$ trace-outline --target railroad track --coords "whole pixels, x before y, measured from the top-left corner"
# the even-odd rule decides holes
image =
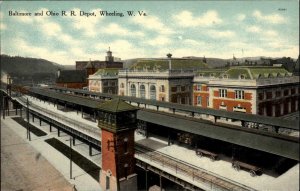
[[[197,182],[205,185],[211,189],[213,184],[214,189],[222,190],[239,191],[243,191],[256,190],[254,189],[242,184],[221,176],[198,167],[190,164],[186,162],[175,158],[160,152],[151,149],[142,145],[135,143],[135,151],[137,155],[139,160],[139,157],[148,159],[151,161],[159,164],[174,171],[174,173],[183,175],[191,178],[192,182]]]

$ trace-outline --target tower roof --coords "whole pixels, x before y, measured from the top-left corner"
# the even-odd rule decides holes
[[[90,59],[85,67],[86,68],[94,68],[94,65],[92,63]]]
[[[131,105],[125,102],[119,98],[114,98],[116,99],[111,100],[99,105],[98,108],[98,109],[106,111],[115,113],[120,112],[129,111],[138,110],[138,108]]]

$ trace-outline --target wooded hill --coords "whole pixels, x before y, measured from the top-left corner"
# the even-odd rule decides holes
[[[31,58],[15,56],[4,55],[5,54],[1,55],[1,71],[7,73],[11,74],[11,73],[19,75],[31,75],[37,73],[50,73],[55,74],[59,68],[63,69],[63,67],[53,62],[43,59]]]

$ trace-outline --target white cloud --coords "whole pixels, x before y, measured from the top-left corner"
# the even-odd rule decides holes
[[[218,31],[216,30],[209,30],[207,34],[211,37],[214,38],[230,38],[235,36],[235,33],[233,31],[227,30]]]
[[[272,30],[266,30],[265,32],[264,30],[264,35],[268,37],[273,37],[271,38],[276,37],[278,36],[278,33],[276,31]]]
[[[15,44],[15,53],[19,53],[21,55],[30,57],[47,59],[47,60],[62,64],[73,64],[75,63],[70,63],[71,60],[73,60],[72,55],[69,55],[67,52],[63,51],[50,49],[47,47],[40,46],[36,47],[31,45],[28,43],[23,39],[18,38],[13,40],[12,43]]]
[[[259,21],[267,22],[273,24],[280,24],[285,22],[285,18],[282,16],[278,14],[263,15],[260,11],[256,10],[253,12],[253,16]]]
[[[169,38],[165,36],[157,36],[156,38],[150,39],[144,42],[152,46],[160,46],[170,44],[171,42],[170,38]]]
[[[146,35],[142,32],[140,31],[129,31],[128,29],[124,28],[119,25],[115,23],[112,23],[110,24],[101,31],[101,32],[112,35],[117,36],[128,36],[139,37],[143,37]]]
[[[33,20],[32,20],[34,23],[35,27],[39,29],[46,37],[52,38],[64,43],[69,46],[78,46],[80,43],[81,42],[75,39],[71,36],[63,32],[63,29],[60,24],[57,23],[53,21],[51,21],[50,17],[35,16]],[[45,8],[42,8],[36,11],[37,12],[41,12],[43,11],[45,15],[45,12],[49,10]]]
[[[6,30],[7,28],[6,24],[2,23],[1,22],[0,27],[1,32],[2,30]]]
[[[40,23],[40,28],[43,32],[45,34],[49,36],[56,36],[61,35],[59,34],[63,31],[62,30],[59,24],[58,24],[54,22],[48,21],[44,20],[46,21]]]
[[[243,21],[246,17],[246,15],[244,14],[238,14],[237,17],[238,22],[239,21]]]
[[[72,25],[75,29],[82,30],[86,36],[90,36],[93,37],[97,35],[99,31],[98,27],[97,29],[97,25],[102,19],[103,21],[104,17],[94,16],[87,17],[85,16],[80,16],[80,11],[82,11],[78,8],[73,9],[71,10],[74,11],[76,15],[77,16],[68,16],[67,18],[71,20]],[[100,9],[94,9],[87,12],[94,12],[95,14],[99,13]]]
[[[246,31],[254,33],[258,33],[261,32],[261,28],[258,26],[253,25],[248,27],[247,26]]]
[[[191,46],[201,46],[205,44],[202,42],[191,39],[186,39],[182,42],[185,44]]]
[[[198,17],[194,17],[192,12],[186,10],[179,13],[180,14],[173,15],[173,19],[177,22],[179,26],[186,27],[196,27],[201,26],[206,27],[211,26],[222,23],[222,19],[220,18],[219,17],[218,12],[213,10],[210,10]]]
[[[130,20],[134,23],[139,25],[148,30],[151,30],[156,32],[160,34],[169,35],[167,34],[172,34],[174,33],[173,29],[170,28],[165,25],[158,17],[154,16],[146,16],[142,17],[138,16],[140,17],[134,17]]]
[[[118,57],[122,59],[136,58],[145,57],[147,52],[145,49],[136,47],[130,42],[126,40],[116,40],[108,43],[97,43],[96,47],[95,47],[99,52],[99,50],[104,52],[105,51],[109,48],[107,47],[111,47],[111,51],[113,52],[113,56]]]

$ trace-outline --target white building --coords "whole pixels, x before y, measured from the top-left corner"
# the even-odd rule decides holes
[[[105,68],[103,69],[99,69],[95,74],[91,75],[90,74],[88,80],[89,82],[89,86],[88,84],[89,90],[89,91],[103,93],[117,94],[118,92],[118,68]]]
[[[172,54],[167,54],[168,58],[166,59],[140,60],[128,69],[124,70],[120,70],[118,76],[119,95],[131,96],[141,98],[170,102],[175,103],[188,104],[192,104],[192,82],[194,74],[193,71],[207,66],[202,60],[182,59],[177,59],[171,58]]]

